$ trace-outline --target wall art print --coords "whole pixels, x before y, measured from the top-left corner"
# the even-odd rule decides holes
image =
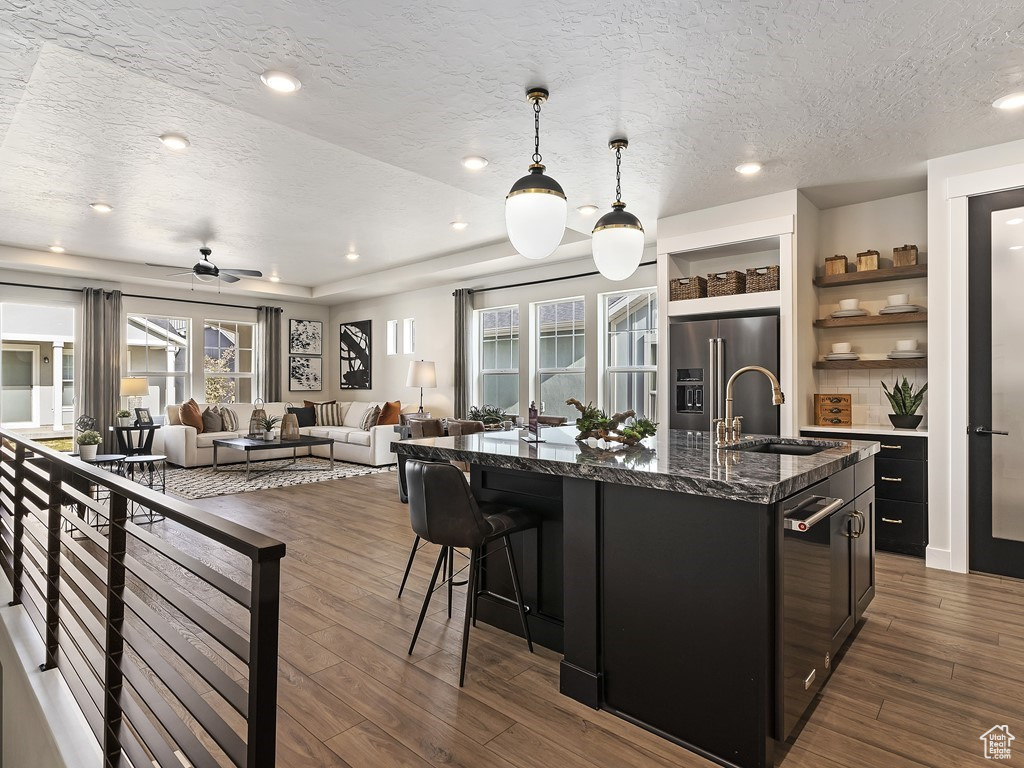
[[[340,389],[372,389],[371,369],[372,365],[371,320],[340,324],[340,342],[339,349],[341,378]]]
[[[289,361],[289,391],[322,391],[322,357],[290,356]]]
[[[289,319],[289,355],[322,355],[322,348],[323,322],[316,320]]]

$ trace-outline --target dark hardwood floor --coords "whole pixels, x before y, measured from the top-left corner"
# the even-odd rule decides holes
[[[449,622],[439,591],[412,658],[406,652],[436,550],[429,546],[420,554],[402,601],[395,597],[412,539],[406,507],[398,502],[393,472],[198,501],[196,505],[285,541],[289,552],[283,563],[278,766],[289,768],[332,766],[541,767],[606,766],[707,766],[711,763],[604,712],[592,710],[558,694],[558,655],[540,648],[531,656],[520,639],[481,625],[471,637],[466,687],[457,688],[463,592],[457,589],[455,615]],[[1006,724],[1020,736],[1024,761],[1024,583],[996,578],[925,570],[922,561],[883,554],[878,556],[878,590],[865,623],[795,744],[779,761],[787,768],[942,766],[988,765],[979,736],[993,726]],[[229,573],[238,565],[207,551],[203,557]],[[160,535],[176,535],[166,524],[157,524]]]

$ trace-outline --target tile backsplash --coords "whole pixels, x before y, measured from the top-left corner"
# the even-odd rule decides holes
[[[816,393],[823,394],[850,393],[852,400],[852,420],[855,425],[892,427],[887,415],[892,411],[880,384],[884,380],[891,390],[894,382],[901,382],[904,376],[916,387],[923,386],[927,381],[927,369],[891,369],[881,368],[877,369],[836,370],[820,370],[816,372],[817,382]],[[917,412],[924,416],[921,428],[927,427],[928,393],[926,393],[923,404]]]

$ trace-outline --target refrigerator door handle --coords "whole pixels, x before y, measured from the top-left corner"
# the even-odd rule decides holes
[[[720,418],[718,411],[719,399],[717,393],[718,382],[717,375],[718,347],[718,338],[709,338],[709,359],[708,371],[705,377],[705,401],[707,405],[708,417],[708,430],[713,433],[715,420]]]
[[[725,388],[726,384],[725,373],[725,346],[726,340],[719,337],[716,341],[715,378],[715,394],[717,401],[717,418],[725,419]]]

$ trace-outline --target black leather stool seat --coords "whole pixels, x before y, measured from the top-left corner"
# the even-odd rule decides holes
[[[485,535],[485,542],[489,542],[510,534],[537,527],[539,523],[538,516],[526,510],[490,503],[479,504],[480,511],[486,521],[491,527],[491,532]]]

